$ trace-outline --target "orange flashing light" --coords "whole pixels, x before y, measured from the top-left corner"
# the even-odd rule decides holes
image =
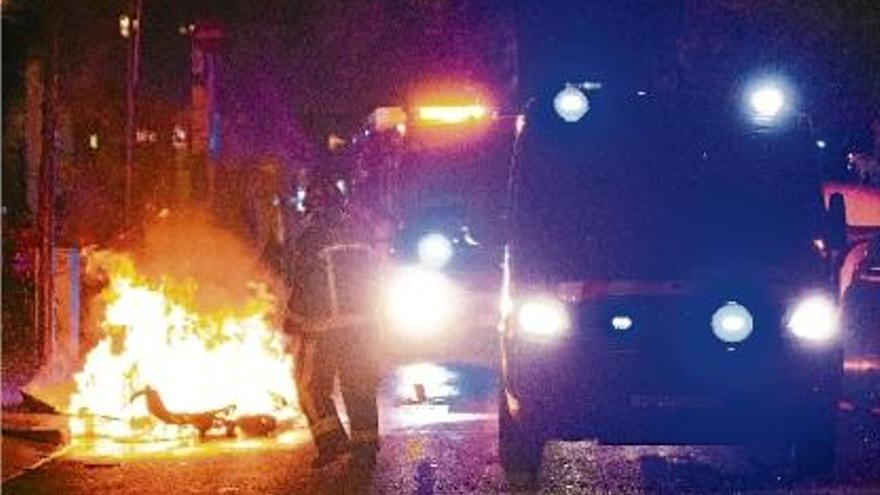
[[[462,124],[471,121],[478,121],[483,119],[488,115],[488,111],[485,106],[477,104],[478,105],[456,106],[424,106],[418,108],[418,119],[424,123],[446,125]]]

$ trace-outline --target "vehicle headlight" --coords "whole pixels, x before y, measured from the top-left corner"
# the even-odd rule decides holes
[[[619,331],[623,332],[628,330],[632,328],[634,323],[632,317],[625,315],[616,315],[612,317],[610,322],[613,329]]]
[[[454,318],[458,306],[457,293],[454,285],[444,274],[424,268],[413,267],[399,270],[391,279],[387,293],[386,310],[394,330],[416,336],[431,335],[443,330]]]
[[[787,324],[789,330],[800,339],[812,342],[825,342],[834,337],[838,331],[838,313],[836,305],[830,297],[823,295],[814,295],[801,300],[790,313]]]
[[[441,268],[447,264],[454,254],[454,250],[452,242],[444,235],[437,233],[432,233],[421,238],[418,243],[417,249],[419,261],[428,266],[435,268]]]
[[[527,337],[539,340],[550,340],[560,336],[570,328],[570,319],[566,306],[560,301],[551,297],[536,297],[525,302],[518,311],[518,320],[520,332]]]
[[[730,301],[718,308],[713,314],[711,322],[714,335],[719,339],[728,343],[738,343],[747,339],[753,331],[753,317],[746,307],[734,301]]]

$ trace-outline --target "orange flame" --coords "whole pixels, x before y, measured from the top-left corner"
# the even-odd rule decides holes
[[[75,437],[85,436],[118,440],[150,440],[176,438],[193,438],[197,433],[194,427],[164,424],[151,415],[143,398],[132,400],[134,395],[148,386],[158,391],[169,411],[178,412],[201,412],[234,406],[233,418],[244,415],[268,414],[283,422],[300,418],[295,385],[292,376],[293,360],[285,351],[283,338],[272,325],[270,316],[276,301],[265,285],[252,284],[249,297],[238,306],[199,312],[195,303],[198,286],[193,280],[175,280],[165,276],[159,282],[138,274],[131,256],[109,252],[96,252],[89,261],[97,262],[110,279],[103,294],[106,304],[101,341],[87,354],[83,370],[74,377],[76,388],[69,405],[71,434]]]

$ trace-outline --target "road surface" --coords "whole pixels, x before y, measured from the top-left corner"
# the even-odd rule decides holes
[[[383,450],[373,479],[347,477],[341,468],[312,473],[308,465],[314,453],[305,430],[292,433],[285,444],[263,440],[245,444],[219,440],[171,451],[151,453],[142,445],[125,457],[99,455],[93,446],[75,446],[55,460],[2,486],[4,495],[66,494],[70,495],[103,494],[317,494],[349,493],[404,494],[446,494],[531,493],[508,485],[498,460],[494,406],[497,378],[492,368],[484,365],[427,363],[416,366],[401,366],[386,373],[381,394]],[[769,446],[764,448],[669,446],[602,446],[588,442],[548,444],[537,493],[562,494],[753,493],[880,494],[880,438],[877,419],[851,412],[840,414],[839,464],[832,478],[824,481],[793,481],[791,462],[786,451]],[[422,382],[433,403],[411,404],[413,381]]]

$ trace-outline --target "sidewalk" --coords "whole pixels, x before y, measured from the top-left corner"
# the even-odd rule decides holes
[[[2,411],[2,436],[0,440],[2,444],[2,481],[5,482],[45,463],[63,450],[69,439],[66,417],[62,415],[41,413]]]
[[[32,378],[33,372],[23,371],[35,367],[4,352],[2,387],[2,403],[3,409],[0,418],[2,425],[2,435],[0,439],[2,443],[2,479],[3,483],[45,463],[63,451],[69,437],[66,416],[53,413],[52,407],[21,394],[21,389]]]

